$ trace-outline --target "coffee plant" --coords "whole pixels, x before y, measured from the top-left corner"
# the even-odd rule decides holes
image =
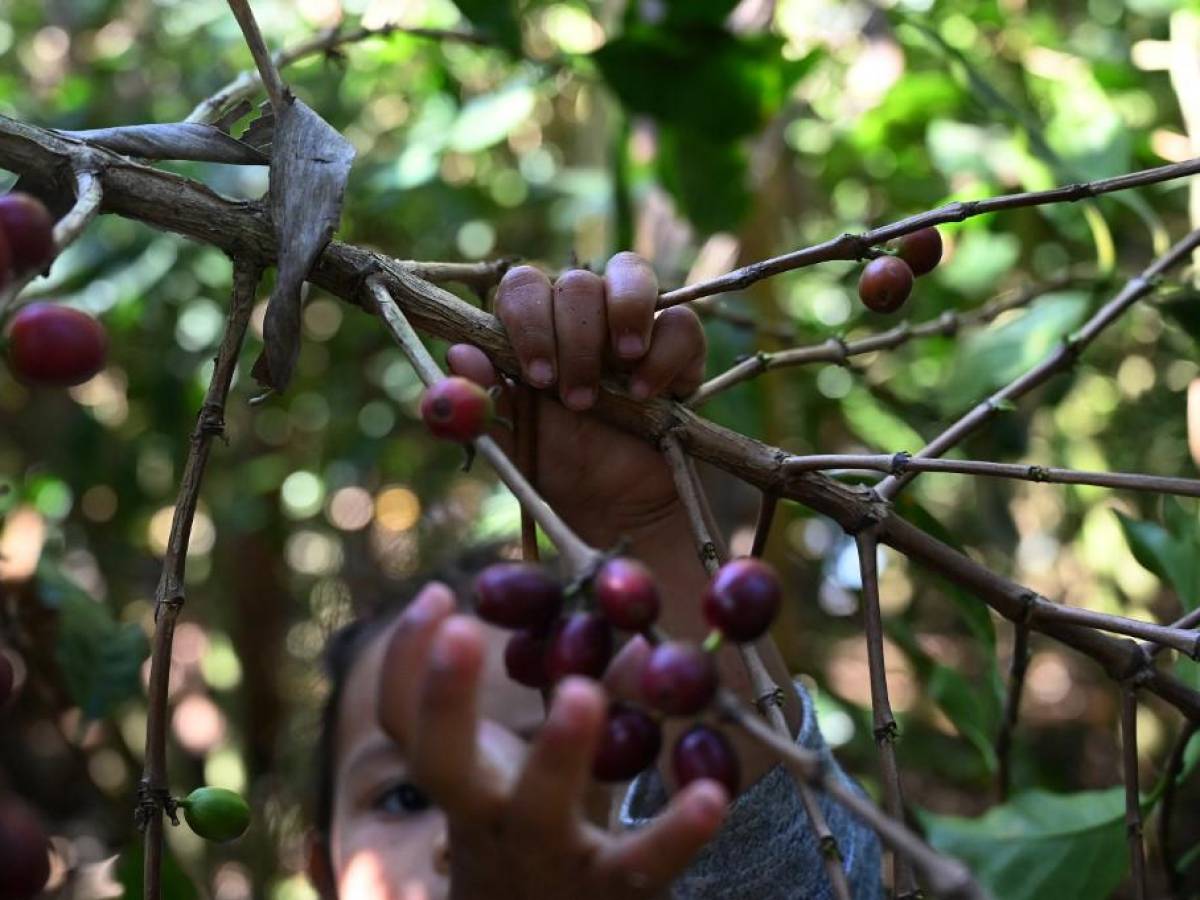
[[[23,724],[4,736],[0,807],[0,897],[26,897],[74,883],[67,843],[16,794],[41,773],[27,748],[52,740],[95,796],[137,831],[115,865],[126,896],[193,897],[206,853],[182,833],[294,858],[297,826],[267,785],[281,724],[247,748],[263,781],[242,796],[196,762],[184,704],[213,720],[208,691],[235,690],[243,665],[282,694],[281,646],[307,644],[349,616],[349,584],[384,594],[361,570],[391,558],[397,576],[416,573],[411,537],[422,504],[448,493],[429,543],[460,544],[484,505],[470,487],[489,468],[517,501],[523,559],[487,566],[471,585],[479,618],[510,631],[503,662],[514,682],[545,690],[570,674],[602,679],[628,635],[651,644],[638,678],[644,706],[613,697],[592,771],[599,781],[625,782],[664,757],[679,784],[710,777],[735,792],[742,779],[728,733],[762,744],[786,767],[822,846],[831,896],[851,897],[817,789],[873,828],[889,851],[884,877],[895,897],[1185,896],[1195,886],[1200,832],[1184,812],[1200,727],[1199,480],[1175,475],[1200,456],[1198,272],[1200,15],[1194,4],[1081,3],[1064,38],[1052,13],[1024,3],[577,2],[435,3],[395,22],[368,2],[300,3],[305,34],[282,45],[283,17],[229,3],[153,4],[167,47],[137,13],[102,2],[59,11],[24,2],[0,38],[42,82],[0,116],[0,166],[16,178],[0,205],[0,320],[5,336],[0,453],[0,716]],[[664,629],[654,575],[619,547],[593,547],[537,492],[535,393],[489,303],[516,249],[566,268],[549,221],[597,222],[592,171],[561,172],[562,120],[575,121],[590,169],[605,169],[607,239],[579,228],[573,251],[636,247],[681,285],[660,293],[658,310],[688,304],[706,319],[713,373],[687,398],[644,400],[620,373],[606,378],[591,414],[657,447],[672,474],[710,583],[694,609],[711,633],[700,643]],[[869,798],[831,775],[821,755],[793,743],[759,640],[773,628],[793,668],[812,675],[822,715],[860,737],[838,741]],[[1121,785],[1104,789],[1027,745],[1021,707],[1032,686],[1063,704],[1055,721],[1081,733],[1114,720],[1118,737],[1079,735],[1074,757],[1101,756]],[[324,513],[350,547],[341,581],[332,539],[312,527],[287,539],[287,564],[311,576],[312,629],[288,629],[271,536],[286,532],[278,509],[297,522]],[[71,519],[72,487],[52,473],[85,458],[163,501],[154,516],[127,517],[112,486],[79,482],[82,522]],[[128,562],[134,526],[151,534],[161,563],[152,599],[112,609],[100,585],[144,582],[144,559]],[[492,391],[442,371],[439,341],[478,345],[506,379]],[[185,613],[227,562],[231,602],[212,628],[239,636],[223,653]],[[196,28],[249,68],[223,85],[179,35]],[[758,701],[750,709],[719,681],[713,652],[734,644]],[[163,430],[196,415],[180,459],[152,439],[124,459],[150,421]],[[181,108],[181,79],[156,77],[174,48],[207,79]],[[332,494],[296,460],[326,451],[342,459]],[[252,896],[247,864],[222,863],[216,896]],[[210,562],[197,544],[228,528],[227,552]],[[116,69],[107,94],[72,65]],[[22,92],[11,70],[0,70],[0,99]],[[858,676],[831,677],[833,646]],[[1138,86],[1140,71],[1168,73],[1170,85]],[[449,221],[462,261],[420,259],[447,253]],[[379,457],[374,496],[356,480]],[[430,474],[423,495],[391,483]],[[397,404],[422,428],[396,431]],[[161,346],[171,327],[191,356]],[[1097,448],[1105,428],[1118,446],[1110,458]],[[538,561],[552,544],[563,571]],[[869,711],[848,696],[857,677]],[[1191,407],[1152,390],[1160,380]],[[311,691],[315,675],[285,677]]]

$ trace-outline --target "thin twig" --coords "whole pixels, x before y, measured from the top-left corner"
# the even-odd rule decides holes
[[[837,260],[857,260],[866,258],[874,247],[930,226],[963,221],[972,217],[1002,210],[1077,201],[1116,191],[1130,189],[1190,176],[1200,173],[1200,158],[1090,182],[1065,186],[1045,191],[1013,194],[971,201],[960,201],[859,234],[845,234],[822,243],[777,257],[757,262],[712,279],[683,287],[660,295],[657,306],[661,309],[707,296],[739,290],[768,277],[825,262]]]
[[[396,33],[447,41],[486,45],[490,42],[486,37],[468,32],[423,28],[409,28],[389,24],[374,28],[362,27],[348,31],[338,28],[330,29],[274,54],[275,67],[282,69],[302,59],[319,54],[335,52],[340,47],[378,37],[386,37]],[[196,106],[185,121],[211,123],[232,105],[253,96],[264,85],[258,70],[248,70],[241,73],[219,90]]]
[[[1011,290],[975,310],[960,313],[948,311],[933,319],[917,324],[904,322],[886,331],[851,340],[833,337],[812,345],[787,349],[771,353],[756,353],[706,382],[686,401],[689,407],[697,408],[718,394],[770,370],[816,363],[847,365],[852,358],[869,353],[898,348],[916,339],[938,336],[953,336],[966,327],[976,327],[992,322],[1005,312],[1020,308],[1049,293],[1095,274],[1089,269],[1078,269],[1043,284]]]
[[[1177,782],[1183,772],[1187,748],[1200,729],[1200,722],[1185,722],[1173,746],[1164,774],[1165,782],[1159,811],[1158,826],[1158,840],[1164,873],[1172,897],[1179,897],[1182,890],[1182,879],[1183,873],[1178,870],[1171,835],[1171,827],[1177,790]]]
[[[245,40],[249,48],[262,83],[270,100],[272,107],[278,114],[287,102],[287,89],[269,52],[248,0],[228,0],[229,5],[242,31]]]
[[[1200,606],[1171,623],[1172,628],[1187,630],[1195,629],[1200,627]],[[1142,646],[1152,660],[1167,648],[1167,644],[1152,642]]]
[[[818,787],[877,832],[883,842],[898,855],[910,860],[921,873],[935,896],[960,900],[983,900],[988,896],[978,885],[965,865],[957,859],[940,854],[931,848],[904,825],[865,798],[852,787],[827,770],[819,754],[799,746],[746,710],[731,692],[724,690],[718,694],[717,705],[721,714],[742,728],[745,733],[776,754],[791,770],[810,784]]]
[[[580,539],[539,495],[493,439],[484,435],[474,442],[475,449],[493,466],[500,478],[558,548],[576,576],[591,573],[600,558],[600,554]],[[444,378],[442,371],[388,290],[377,276],[368,279],[368,286],[376,307],[393,338],[408,358],[424,384],[430,385]]]
[[[909,473],[926,472],[1002,478],[1044,483],[1084,485],[1200,498],[1200,479],[1194,479],[1130,473],[1091,472],[1028,464],[1013,464],[984,461],[918,457],[905,452],[892,454],[871,454],[867,455],[839,454],[797,456],[786,460],[785,467],[788,472],[807,472],[837,470],[864,470],[884,472],[899,478]]]
[[[778,498],[775,494],[764,491],[761,495],[754,535],[750,555],[754,557],[761,557],[765,551],[778,505]]]
[[[1121,684],[1121,714],[1123,761],[1123,775],[1126,811],[1125,818],[1133,881],[1136,900],[1146,900],[1147,894],[1141,806],[1137,736],[1137,714],[1138,710],[1136,689],[1129,681]]]
[[[1155,290],[1162,275],[1174,267],[1186,261],[1191,251],[1200,245],[1200,229],[1196,229],[1180,241],[1137,276],[1131,279],[1117,295],[1102,307],[1076,332],[1067,338],[1038,364],[978,405],[935,438],[913,458],[938,457],[961,442],[996,414],[1061,371],[1070,368],[1090,344],[1123,313],[1137,301]],[[874,488],[880,498],[889,500],[916,475],[910,474],[906,476],[888,476]]]
[[[91,167],[82,167],[75,170],[75,204],[54,226],[52,235],[56,257],[79,237],[99,211],[103,195],[102,184],[96,172]],[[32,271],[15,277],[0,291],[0,324],[5,318],[7,313],[23,289],[41,273]]]
[[[707,502],[695,469],[689,465],[690,460],[674,437],[669,434],[663,439],[663,449],[691,527],[701,561],[711,575],[728,556],[719,549],[710,516],[705,515]],[[841,852],[817,800],[805,779],[793,773],[793,778],[802,804],[821,848],[825,870],[838,900],[851,900],[849,885],[842,864]],[[776,732],[788,738],[792,736],[782,709],[783,697],[780,686],[773,680],[756,647],[748,643],[739,643],[737,647],[741,660],[750,680],[756,706],[768,719]]]
[[[1011,786],[1011,763],[1010,756],[1012,736],[1018,721],[1024,682],[1029,660],[1028,638],[1029,630],[1027,625],[1018,623],[1014,629],[1014,641],[1003,716],[995,744],[998,767],[997,785],[1000,802],[1007,800]]]
[[[138,791],[138,826],[144,830],[144,898],[156,900],[160,897],[164,812],[174,817],[174,805],[169,795],[166,767],[167,702],[172,645],[176,623],[184,602],[184,578],[189,540],[213,436],[224,435],[224,408],[253,305],[261,269],[255,264],[236,260],[231,301],[224,336],[219,347],[211,380],[193,431],[181,481],[155,599],[155,631],[148,688],[144,773]]]
[[[898,728],[891,708],[887,682],[882,619],[879,596],[877,560],[878,538],[873,525],[859,530],[855,537],[860,565],[873,717],[874,737],[879,753],[886,810],[898,822],[904,822],[904,802],[895,750]],[[897,899],[916,896],[918,889],[909,860],[901,852],[894,855],[893,892]]]

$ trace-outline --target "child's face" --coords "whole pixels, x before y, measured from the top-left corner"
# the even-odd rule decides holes
[[[339,900],[440,900],[448,895],[446,818],[407,779],[406,761],[398,746],[380,729],[376,716],[380,669],[389,629],[383,629],[354,664],[344,686],[338,717],[334,761],[334,798],[329,838],[332,873]],[[524,740],[541,722],[543,711],[540,695],[513,683],[503,672],[504,632],[485,626],[488,654],[480,690],[480,746],[483,757],[502,771],[515,773],[525,754]]]

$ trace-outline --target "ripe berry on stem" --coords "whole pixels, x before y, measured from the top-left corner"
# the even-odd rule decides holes
[[[530,629],[524,629],[516,632],[510,637],[505,647],[504,660],[507,674],[514,681],[530,688],[541,689],[549,687],[551,680],[547,666],[547,656],[549,648],[549,642],[546,636]]]
[[[657,722],[643,711],[621,703],[615,703],[610,706],[606,723],[593,764],[593,774],[596,779],[605,782],[627,781],[654,763],[661,746],[661,730]]]
[[[859,282],[859,294],[862,301],[870,310],[882,313],[892,313],[899,309],[911,294],[914,279],[913,272],[904,260],[891,256],[881,256],[871,261],[864,269]]]
[[[14,316],[8,331],[8,357],[11,370],[21,380],[29,384],[61,387],[78,385],[89,380],[104,367],[107,349],[107,337],[103,326],[87,313],[54,303],[36,302],[22,307]]]
[[[731,799],[736,796],[740,780],[740,768],[736,754],[729,742],[720,732],[703,725],[696,725],[680,736],[673,749],[672,758],[673,771],[680,788],[697,779],[705,778],[717,781],[725,787]]]
[[[943,244],[941,236],[936,228],[928,227],[900,238],[897,245],[898,256],[907,263],[915,276],[920,277],[934,270],[940,262],[943,254]]]
[[[42,825],[35,814],[23,803],[11,797],[0,798],[0,884],[0,900],[28,900],[40,894],[50,876],[49,842]]]
[[[567,617],[553,633],[547,658],[547,668],[552,681],[557,681],[569,675],[580,675],[597,679],[603,675],[612,654],[613,645],[611,627],[600,615],[580,612]]]
[[[720,568],[711,580],[703,598],[704,613],[709,624],[734,641],[745,642],[755,640],[769,628],[777,613],[781,602],[781,589],[778,577],[773,567],[757,558],[742,558],[731,561]]]
[[[476,610],[479,616],[490,623],[508,628],[525,628],[545,625],[559,613],[563,599],[562,587],[548,572],[539,566],[527,563],[499,563],[486,567],[475,580]]]
[[[249,826],[250,810],[244,799],[234,791],[221,788],[205,786],[194,790],[177,804],[183,809],[185,818],[190,828],[199,836],[214,842],[227,842],[241,836]]]
[[[27,194],[16,192],[0,197],[0,231],[6,239],[11,256],[11,265],[14,272],[19,273],[43,270],[54,257],[53,220],[45,206],[38,199]]]
[[[608,561],[597,571],[593,584],[595,595],[603,614],[613,626],[629,631],[641,631],[650,626],[657,618],[660,606],[660,596],[652,574],[646,566],[636,560],[618,557]]]
[[[492,420],[494,409],[492,398],[486,389],[468,379],[457,376],[450,376],[428,387],[421,400],[420,413],[429,431],[436,437],[461,443],[469,443],[482,435]]]
[[[669,715],[691,715],[699,712],[710,703],[719,685],[716,667],[711,655],[697,646],[681,642],[669,641],[655,647],[646,662],[641,677],[641,688],[646,701],[655,708]]]

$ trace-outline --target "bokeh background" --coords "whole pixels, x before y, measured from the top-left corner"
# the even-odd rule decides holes
[[[1200,149],[1200,3],[1168,0],[896,0],[880,4],[815,0],[658,0],[489,3],[442,0],[257,0],[254,6],[271,46],[284,46],[339,23],[479,29],[492,47],[394,34],[307,59],[285,72],[294,89],[359,149],[339,237],[406,258],[472,260],[517,256],[557,268],[631,247],[654,260],[665,286],[714,275],[727,268],[957,200],[1039,188],[1188,159]],[[172,671],[170,772],[177,796],[204,782],[246,792],[256,827],[232,846],[207,846],[184,828],[169,829],[171,897],[310,899],[302,868],[323,643],[331,630],[466,544],[514,535],[518,509],[482,464],[464,474],[459,453],[428,438],[414,416],[420,386],[408,365],[371,318],[313,289],[307,296],[298,376],[288,394],[252,408],[249,363],[259,348],[262,303],[228,409],[229,441],[215,449],[193,535]],[[57,897],[140,896],[133,800],[145,737],[144,666],[154,590],[185,450],[223,324],[232,266],[219,252],[106,215],[30,290],[100,315],[112,338],[111,362],[97,378],[68,392],[25,389],[0,369],[0,650],[18,667],[19,695],[0,715],[0,785],[37,805],[54,835]],[[892,696],[904,736],[898,750],[908,796],[934,841],[970,858],[1000,897],[1099,897],[1126,890],[1116,689],[1090,662],[1036,638],[1013,758],[1018,803],[970,823],[996,802],[994,749],[1013,632],[971,599],[888,551],[882,577]],[[1055,285],[1036,302],[988,327],[831,365],[773,372],[712,401],[703,411],[721,423],[799,452],[915,450],[956,415],[1030,365],[1200,216],[1200,194],[1184,180],[1088,203],[986,216],[944,228],[948,258],[899,315],[915,322],[978,306],[1008,289]],[[924,475],[906,491],[899,508],[999,571],[1067,603],[1165,622],[1196,605],[1199,586],[1197,505],[1111,491]],[[0,0],[0,113],[51,128],[79,129],[181,118],[251,62],[233,19],[219,0]],[[969,458],[1196,476],[1187,441],[1186,390],[1196,377],[1200,324],[1192,270],[1122,318],[1068,375],[1058,377],[963,445]],[[784,503],[769,548],[793,598],[776,631],[791,664],[814,687],[827,737],[869,790],[877,792],[854,547],[830,522]],[[839,262],[776,278],[720,300],[708,320],[713,373],[753,350],[872,333],[896,322],[863,310],[856,297],[857,265]],[[1152,701],[1138,712],[1143,784],[1152,791],[1181,722]],[[232,197],[259,198],[267,188],[266,168],[169,164]],[[755,496],[715,476],[709,480],[735,550],[748,548]],[[1190,816],[1176,843],[1194,861],[1200,825]],[[1198,665],[1166,659],[1199,688]]]

